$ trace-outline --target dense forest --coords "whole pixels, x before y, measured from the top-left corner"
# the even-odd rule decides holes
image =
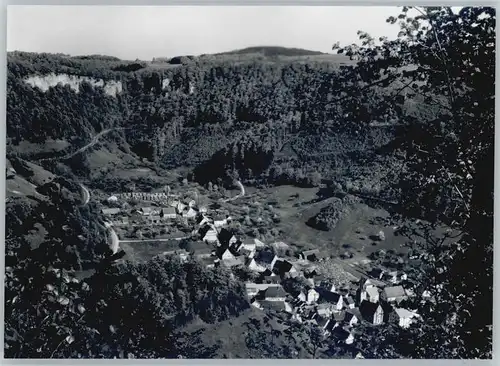
[[[333,61],[314,53],[272,48],[151,62],[127,61],[101,55],[79,56],[13,52],[8,54],[7,101],[7,148],[9,161],[24,176],[31,174],[22,161],[47,157],[32,151],[20,157],[19,146],[28,141],[41,147],[48,141],[59,140],[70,142],[61,157],[88,143],[99,131],[116,130],[102,139],[121,143],[138,156],[162,168],[188,167],[191,179],[205,185],[214,182],[230,184],[237,178],[249,185],[293,184],[303,187],[322,186],[331,195],[353,193],[397,202],[394,217],[425,218],[429,224],[420,251],[426,253],[416,281],[438,295],[434,309],[421,309],[426,321],[424,326],[400,332],[389,326],[366,330],[354,346],[370,358],[491,358],[492,291],[495,33],[496,12],[491,8],[463,8],[457,13],[448,8],[403,8],[400,14],[387,20],[402,29],[396,40],[376,39],[359,31],[360,44],[334,48],[346,57]],[[234,318],[249,308],[241,283],[222,269],[206,269],[198,263],[156,258],[145,264],[131,263],[111,265],[99,212],[94,205],[79,206],[78,180],[89,174],[83,154],[63,163],[39,162],[60,177],[38,187],[34,197],[10,199],[6,209],[5,356],[14,358],[169,357],[204,355],[205,349],[185,349],[175,340],[179,328],[196,318],[208,324]],[[269,340],[255,325],[247,346],[256,357],[263,348],[267,357],[297,357]],[[31,77],[70,75],[85,78],[77,90],[61,83],[44,90],[27,82]],[[342,215],[343,205],[338,201],[315,216],[309,224],[328,231]],[[430,230],[442,223],[462,234],[456,245],[447,245]],[[40,244],[29,243],[24,234],[37,222],[42,223],[46,232]],[[95,274],[83,280],[68,275],[71,270],[83,271],[95,267]],[[91,184],[96,187],[124,187],[105,179]],[[110,94],[105,83],[121,84],[121,92]],[[340,357],[348,351],[333,347],[331,357]],[[313,344],[314,333],[304,341]]]
[[[13,144],[21,141],[42,142],[46,139],[67,139],[78,145],[105,128],[128,127],[119,131],[134,153],[169,168],[182,165],[197,168],[201,163],[207,166],[196,169],[194,176],[201,183],[223,179],[230,183],[235,174],[247,181],[311,185],[311,174],[316,175],[315,182],[341,175],[351,166],[351,174],[360,176],[367,171],[355,171],[356,163],[361,170],[394,135],[394,112],[384,113],[382,118],[390,124],[379,128],[369,127],[374,108],[380,108],[376,96],[384,90],[364,92],[339,70],[344,67],[335,62],[310,60],[306,63],[290,61],[263,62],[251,59],[236,64],[225,60],[224,55],[208,61],[203,58],[186,66],[157,70],[152,67],[126,72],[119,61],[97,58],[76,59],[58,55],[37,55],[14,53],[9,55],[8,100],[8,135]],[[123,92],[115,96],[107,95],[101,87],[94,87],[83,81],[78,93],[65,86],[59,85],[43,92],[26,84],[25,78],[31,75],[45,75],[48,69],[53,73],[69,73],[122,82]],[[222,158],[224,169],[211,169]],[[404,108],[404,102],[400,101],[399,109]],[[256,158],[263,161],[255,165]]]

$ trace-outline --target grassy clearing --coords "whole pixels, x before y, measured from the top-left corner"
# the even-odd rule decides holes
[[[120,246],[126,253],[124,259],[128,259],[134,261],[146,261],[152,258],[157,255],[161,254],[166,251],[178,250],[180,241],[173,240],[172,241],[152,242],[137,242],[132,243],[120,242]]]
[[[150,69],[157,70],[161,70],[170,69],[182,66],[183,65],[177,64],[162,63],[152,62],[147,62],[147,67]]]
[[[355,204],[347,216],[340,221],[332,231],[323,231],[312,228],[306,224],[307,220],[315,215],[330,202],[330,198],[316,202],[318,189],[313,188],[305,189],[288,186],[280,186],[266,190],[267,201],[275,202],[276,209],[280,212],[282,219],[278,227],[283,233],[282,240],[300,249],[305,248],[319,248],[324,254],[337,256],[348,249],[356,256],[364,259],[371,253],[379,249],[402,251],[406,250],[401,247],[407,239],[401,236],[394,235],[394,228],[377,225],[374,220],[387,217],[389,213],[382,209],[375,209],[363,203]],[[373,245],[373,240],[369,238],[381,230],[385,232],[386,239]]]
[[[44,198],[36,191],[36,187],[25,179],[17,175],[13,177],[6,180],[6,197],[16,197],[31,196],[39,198]]]
[[[40,186],[51,181],[55,178],[55,175],[40,166],[27,161],[25,161],[26,164],[29,169],[33,172],[32,176],[28,178],[29,181],[37,186]]]
[[[30,245],[32,250],[38,248],[45,240],[47,234],[47,230],[43,227],[43,225],[39,223],[35,223],[33,227],[25,236],[25,238]]]
[[[21,156],[29,156],[38,154],[57,153],[65,150],[70,147],[70,143],[65,140],[56,140],[48,139],[43,143],[32,143],[25,140],[21,141],[18,145],[9,145],[9,148],[16,152]]]
[[[107,143],[106,146],[98,146],[101,144],[98,144],[89,151],[87,153],[89,163],[90,171],[98,174],[102,171],[109,171],[121,167],[130,165],[133,166],[141,166],[140,161],[136,157],[121,150],[116,143]]]
[[[210,358],[260,358],[266,356],[259,353],[259,349],[249,349],[246,343],[245,335],[250,332],[255,332],[255,330],[251,330],[251,323],[252,319],[261,324],[265,322],[265,318],[269,320],[265,328],[261,328],[258,332],[264,332],[269,333],[271,329],[277,332],[282,332],[286,327],[280,319],[270,314],[252,307],[241,314],[237,317],[213,324],[207,324],[197,319],[180,330],[189,334],[190,340],[185,341],[193,341],[192,334],[199,332],[197,343],[203,344],[203,348],[211,351]],[[284,337],[278,337],[277,341],[284,340]],[[200,355],[207,357],[210,355]],[[190,354],[185,356],[189,358]]]

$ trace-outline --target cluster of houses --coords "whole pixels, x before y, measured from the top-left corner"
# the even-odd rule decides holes
[[[206,207],[198,207],[194,199],[186,203],[179,200],[173,199],[171,194],[168,201],[163,201],[164,206],[142,206],[132,212],[141,216],[146,223],[153,225],[160,225],[171,220],[182,218],[190,220],[194,220],[199,213],[207,213]],[[103,208],[102,213],[106,216],[111,217],[113,225],[119,227],[125,227],[129,225],[129,217],[125,215],[121,208],[114,207],[110,208]],[[114,202],[118,200],[118,196],[127,199],[131,199],[135,198],[145,200],[162,202],[158,197],[162,197],[167,198],[166,194],[160,193],[124,193],[119,195],[114,195],[108,198],[108,202]]]
[[[350,345],[354,340],[353,328],[362,320],[376,326],[386,322],[394,322],[405,328],[420,317],[415,311],[399,306],[413,294],[401,285],[393,285],[407,279],[406,274],[399,272],[381,272],[378,278],[388,280],[389,285],[379,288],[384,282],[362,278],[354,288],[337,288],[335,284],[321,276],[314,270],[310,270],[313,261],[319,261],[321,257],[318,250],[310,250],[301,252],[298,259],[282,258],[275,254],[278,248],[282,249],[288,247],[287,243],[280,242],[274,243],[269,246],[257,239],[240,240],[226,227],[231,218],[214,220],[200,213],[196,218],[196,231],[200,241],[194,245],[190,252],[209,267],[221,265],[231,267],[240,265],[255,273],[256,283],[246,283],[247,294],[252,305],[256,308],[287,312],[292,320],[312,323],[320,327],[326,336],[333,336]],[[298,294],[288,294],[281,285],[282,279],[303,276],[309,285]]]
[[[198,209],[195,201],[193,200],[186,204],[180,201],[174,200],[169,203],[166,207],[149,206],[141,207],[136,211],[141,215],[148,221],[153,224],[159,224],[166,220],[171,220],[180,217],[192,220],[198,215],[199,209]]]
[[[415,312],[399,305],[410,296],[401,285],[395,286],[387,286],[382,289],[377,288],[370,279],[362,278],[354,289],[338,288],[331,282],[318,276],[310,281],[311,285],[297,294],[292,295],[285,291],[278,281],[270,281],[266,279],[266,283],[247,283],[246,288],[248,296],[252,305],[260,309],[270,309],[287,313],[291,320],[312,324],[321,328],[325,336],[334,337],[348,344],[352,344],[354,340],[354,327],[362,321],[369,323],[375,326],[387,322],[394,322],[404,329],[421,317]]]
[[[244,267],[253,274],[254,282],[246,283],[246,289],[250,304],[259,309],[267,309],[286,313],[294,321],[312,324],[321,328],[325,336],[334,337],[347,344],[353,344],[355,335],[354,328],[361,322],[366,322],[375,326],[388,322],[394,322],[404,329],[421,317],[414,311],[404,307],[405,300],[415,295],[400,284],[407,279],[406,274],[398,271],[388,272],[378,268],[370,274],[374,279],[362,278],[353,286],[339,286],[317,272],[312,263],[322,259],[319,250],[307,250],[300,253],[299,258],[280,257],[278,253],[289,247],[286,243],[278,242],[268,245],[256,238],[246,239],[238,239],[229,227],[232,221],[231,216],[209,217],[205,208],[198,208],[194,200],[186,204],[173,199],[166,207],[147,206],[139,208],[137,212],[152,223],[158,223],[181,216],[190,220],[194,226],[192,237],[198,239],[189,241],[186,246],[163,254],[168,255],[176,255],[184,260],[190,257],[195,257],[209,268],[218,266],[233,267],[237,266]],[[303,277],[307,285],[298,293],[289,293],[280,285],[285,278]],[[103,209],[103,213],[116,216],[121,211],[114,209]],[[125,225],[125,218],[117,218],[116,222]],[[143,199],[140,193],[136,193],[139,199]]]
[[[123,193],[115,194],[109,197],[108,201],[112,202],[116,202],[120,199],[127,200],[150,201],[158,201],[156,202],[167,201],[173,197],[178,197],[174,195],[161,192],[154,193],[140,192],[127,192]]]

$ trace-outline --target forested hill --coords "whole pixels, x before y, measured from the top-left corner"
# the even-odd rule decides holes
[[[275,46],[254,46],[222,53],[218,55],[233,54],[245,54],[260,53],[266,56],[304,56],[323,55],[323,52],[309,50],[296,48],[291,48]]]
[[[227,56],[201,56],[184,65],[174,65],[164,62],[122,61],[112,57],[94,56],[83,57],[16,52],[8,54],[7,131],[9,142],[15,144],[26,141],[43,144],[46,139],[61,139],[71,142],[75,148],[89,142],[92,136],[105,129],[117,127],[129,127],[120,132],[122,140],[136,154],[169,168],[183,165],[193,168],[194,178],[201,182],[237,176],[248,181],[263,180],[311,185],[312,173],[328,179],[351,166],[353,174],[364,175],[363,169],[375,170],[366,163],[376,164],[380,156],[376,151],[392,140],[394,117],[401,111],[389,109],[381,101],[381,88],[366,89],[362,74],[357,80],[343,74],[349,67],[335,58],[309,56],[306,60],[291,57],[272,60]],[[423,105],[418,111],[404,103],[404,97],[400,97],[399,109],[408,109],[408,113],[427,113],[430,109]],[[373,121],[372,114],[381,115],[379,110],[386,110],[383,120]],[[372,128],[371,122],[386,122],[386,128]],[[210,166],[215,158],[223,158],[215,171]],[[263,157],[262,163],[255,167],[251,162],[256,157]]]

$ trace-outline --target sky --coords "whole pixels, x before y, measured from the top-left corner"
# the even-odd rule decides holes
[[[210,6],[9,6],[7,10],[7,51],[17,50],[35,52],[63,53],[73,55],[100,54],[114,56],[128,60],[150,60],[154,57],[171,57],[179,55],[196,55],[223,52],[253,46],[269,45],[301,48],[331,53],[332,45],[339,40],[341,44],[350,44],[357,41],[357,30],[363,30],[376,37],[384,36],[395,37],[399,27],[384,22],[388,16],[400,14],[397,7],[359,6]]]

